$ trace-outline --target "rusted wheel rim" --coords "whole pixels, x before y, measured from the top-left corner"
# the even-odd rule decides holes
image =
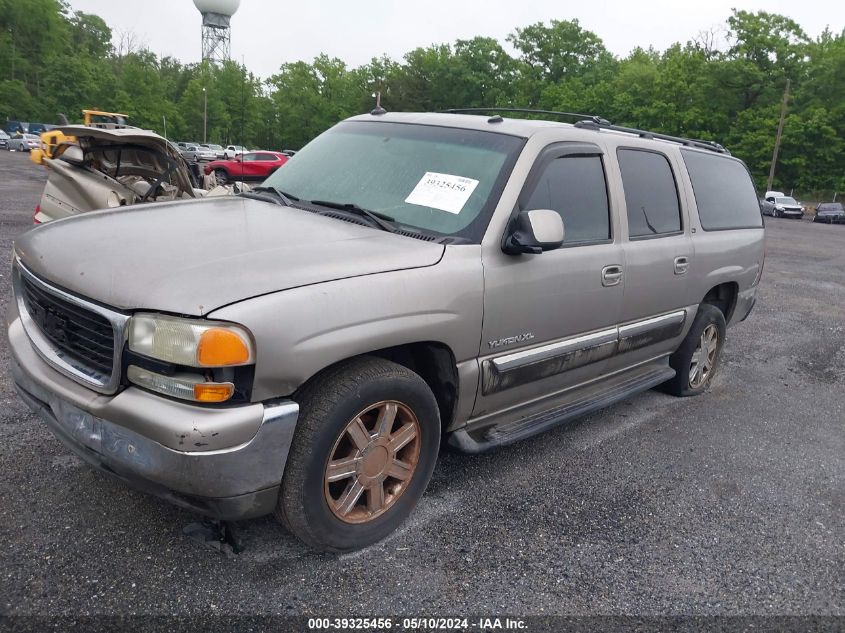
[[[326,465],[324,480],[325,498],[332,513],[339,519],[348,523],[365,523],[378,517],[391,508],[406,490],[412,479],[419,461],[421,432],[418,418],[406,405],[390,400],[372,405],[353,418],[342,431],[333,447]]]
[[[717,326],[711,323],[704,330],[701,335],[698,346],[692,356],[689,374],[689,384],[691,388],[699,388],[709,379],[714,368],[718,346],[718,331]]]

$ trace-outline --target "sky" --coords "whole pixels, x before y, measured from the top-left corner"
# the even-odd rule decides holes
[[[819,35],[827,25],[835,34],[845,29],[845,2],[834,0],[802,0],[758,2],[741,0],[590,0],[575,3],[559,0],[373,0],[243,0],[232,20],[232,57],[260,77],[269,78],[284,62],[309,61],[322,52],[341,59],[353,68],[384,54],[399,61],[411,49],[484,35],[502,41],[517,28],[554,19],[578,19],[582,27],[596,33],[612,53],[623,58],[635,47],[664,49],[675,42],[685,42],[710,28],[722,33],[733,8],[755,12],[761,10],[785,15],[797,21],[811,38]],[[127,36],[161,56],[172,56],[186,63],[198,62],[201,56],[200,39],[201,17],[191,0],[69,0],[73,9],[100,15],[113,30],[115,41]]]

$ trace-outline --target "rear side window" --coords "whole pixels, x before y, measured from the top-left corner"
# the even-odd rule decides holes
[[[605,176],[600,156],[565,156],[551,161],[540,178],[526,205],[526,209],[551,209],[557,211],[563,219],[565,230],[565,243],[590,242],[610,239],[609,208]]]
[[[643,150],[619,149],[617,153],[621,172],[628,216],[629,234],[632,238],[674,233],[681,231],[680,208],[675,180],[668,159],[662,154]]]
[[[681,150],[691,181],[702,227],[706,230],[713,230],[762,227],[760,208],[751,178],[745,166],[737,160],[714,154],[687,150]]]

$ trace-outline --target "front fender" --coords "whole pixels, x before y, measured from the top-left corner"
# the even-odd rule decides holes
[[[442,343],[451,349],[457,363],[477,357],[482,323],[483,293],[483,274],[479,245],[448,246],[441,261],[434,266],[362,276],[305,286],[251,299],[216,310],[208,317],[241,323],[253,333],[256,343],[256,369],[252,400],[259,401],[289,395],[319,371],[342,360],[377,350],[410,343],[429,341]]]

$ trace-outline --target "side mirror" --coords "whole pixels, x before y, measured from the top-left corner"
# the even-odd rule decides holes
[[[563,220],[556,211],[545,209],[521,211],[512,221],[503,244],[503,252],[510,254],[539,254],[545,251],[557,249],[563,244],[565,232]]]

